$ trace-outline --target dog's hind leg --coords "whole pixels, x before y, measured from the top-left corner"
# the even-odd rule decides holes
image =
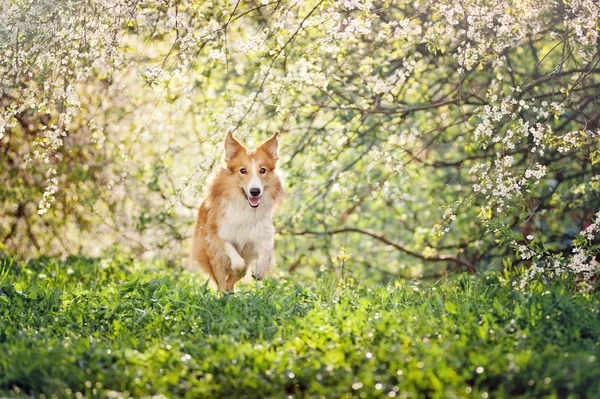
[[[220,266],[217,267],[213,267],[213,274],[215,278],[218,290],[223,291],[227,289],[231,289],[229,288],[228,279],[228,274],[225,268],[225,267]]]

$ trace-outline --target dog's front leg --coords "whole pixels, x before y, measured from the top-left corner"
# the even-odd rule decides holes
[[[225,251],[229,258],[231,263],[231,267],[234,274],[235,274],[239,277],[243,277],[246,273],[246,264],[244,260],[240,255],[235,248],[231,242],[225,241]]]
[[[254,278],[258,280],[262,280],[270,270],[271,266],[274,262],[274,248],[272,240],[270,243],[260,247],[257,250],[257,259],[255,267],[251,271]]]

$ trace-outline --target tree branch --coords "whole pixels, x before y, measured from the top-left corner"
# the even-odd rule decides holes
[[[311,231],[307,230],[294,232],[290,234],[297,235],[333,235],[343,233],[358,233],[366,235],[393,247],[398,250],[406,254],[425,261],[438,262],[450,262],[467,268],[470,272],[474,272],[476,269],[475,265],[452,256],[446,255],[433,256],[429,257],[417,252],[407,249],[407,248],[389,240],[382,235],[367,230],[356,228],[347,227],[339,229],[324,231]]]

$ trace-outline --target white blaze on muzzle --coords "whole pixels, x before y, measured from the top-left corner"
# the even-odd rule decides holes
[[[261,198],[263,193],[263,185],[261,180],[259,177],[256,163],[253,159],[252,164],[252,171],[251,178],[247,185],[244,189],[246,195],[250,206],[254,207],[258,207]]]

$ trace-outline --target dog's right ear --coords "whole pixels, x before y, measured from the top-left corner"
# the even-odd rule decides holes
[[[225,154],[225,162],[229,162],[239,153],[245,150],[245,148],[238,140],[234,138],[231,130],[227,133],[224,144]]]

